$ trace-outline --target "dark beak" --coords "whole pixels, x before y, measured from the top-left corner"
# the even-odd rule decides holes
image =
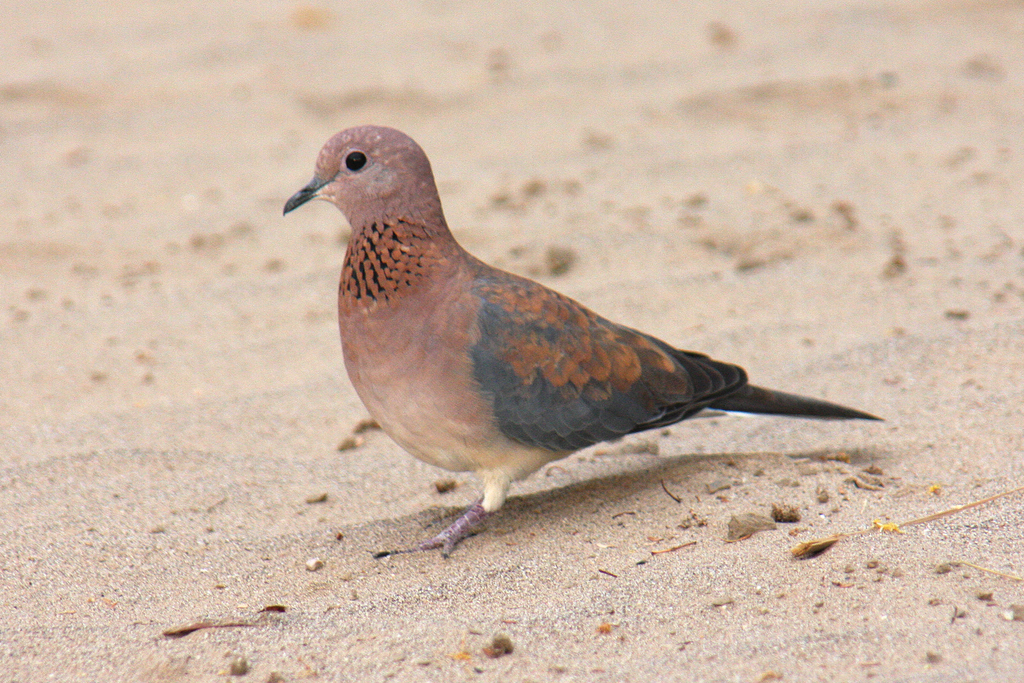
[[[317,197],[320,189],[330,181],[314,177],[308,184],[292,196],[286,203],[284,207],[283,214],[285,215],[302,205]]]

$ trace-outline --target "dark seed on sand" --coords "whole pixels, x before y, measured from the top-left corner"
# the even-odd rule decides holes
[[[791,549],[791,554],[798,559],[807,559],[815,557],[821,554],[827,550],[844,537],[838,533],[830,536],[801,543]]]
[[[439,494],[444,494],[453,490],[458,486],[458,482],[453,479],[446,479],[448,478],[436,480],[433,485]]]
[[[337,447],[337,451],[342,452],[355,449],[362,445],[365,440],[359,436],[351,436],[342,440]]]
[[[353,428],[352,433],[355,435],[361,434],[368,431],[380,430],[381,428],[378,422],[370,417],[359,421]]]

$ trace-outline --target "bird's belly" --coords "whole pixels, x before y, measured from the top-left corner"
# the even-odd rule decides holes
[[[467,350],[473,328],[460,313],[437,315],[411,307],[403,313],[402,325],[396,326],[393,311],[381,315],[354,313],[341,318],[341,332],[346,368],[352,383],[365,406],[386,433],[408,452],[424,462],[453,471],[500,471],[512,479],[523,478],[544,464],[565,455],[512,442],[497,429],[490,402],[484,397],[472,375],[471,362]],[[396,330],[416,331],[403,334]]]
[[[480,428],[468,424],[459,410],[446,406],[444,397],[436,395],[423,383],[422,373],[394,372],[389,368],[347,362],[349,376],[366,408],[387,434],[408,452],[427,463],[453,471],[477,470],[479,459],[470,445],[481,440]],[[416,379],[411,379],[410,374],[416,374]]]

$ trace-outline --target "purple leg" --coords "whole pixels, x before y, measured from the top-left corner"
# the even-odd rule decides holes
[[[472,530],[493,514],[484,510],[481,498],[472,505],[447,528],[431,539],[421,543],[414,549],[418,551],[441,547],[443,557],[448,557],[458,543],[469,535]]]
[[[442,557],[448,557],[458,543],[469,535],[472,530],[495,513],[484,511],[481,498],[472,505],[447,528],[431,539],[427,540],[408,550],[396,551],[384,551],[373,555],[378,558],[401,553],[423,551],[441,547]]]

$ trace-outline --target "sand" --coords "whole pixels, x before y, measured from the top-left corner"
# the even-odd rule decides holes
[[[8,12],[0,36],[0,295],[0,679],[7,681],[219,681],[235,672],[252,681],[1024,681],[1023,583],[969,566],[1024,575],[1024,493],[930,523],[848,539],[815,559],[793,560],[790,547],[813,538],[911,519],[1024,485],[1024,147],[1024,10],[1019,3],[866,2],[546,3],[121,3],[29,1]],[[745,367],[758,384],[833,400],[882,415],[885,423],[825,423],[774,418],[712,417],[582,451],[519,484],[502,513],[446,560],[433,552],[374,560],[371,553],[422,540],[478,494],[473,477],[432,470],[371,429],[338,451],[366,414],[344,375],[333,306],[347,228],[334,207],[319,203],[282,219],[282,203],[309,179],[319,146],[336,130],[362,123],[390,124],[411,134],[430,154],[454,234],[481,259],[552,285],[608,317]],[[724,540],[732,516],[769,513],[773,504],[796,506],[801,519],[732,544]],[[514,650],[494,659],[483,652],[501,632]],[[163,632],[199,622],[223,625],[172,638]]]

